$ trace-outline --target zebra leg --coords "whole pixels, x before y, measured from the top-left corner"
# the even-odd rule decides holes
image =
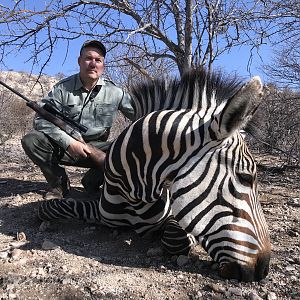
[[[83,201],[78,201],[68,198],[69,199],[42,201],[38,209],[38,217],[43,221],[59,220],[74,219],[88,221],[100,222],[99,205],[99,200]]]
[[[174,218],[175,217],[171,216],[165,221],[165,225],[163,229],[163,234],[161,238],[161,241],[163,246],[166,250],[169,253],[173,255],[187,255],[196,243],[194,236],[186,232],[179,224]]]

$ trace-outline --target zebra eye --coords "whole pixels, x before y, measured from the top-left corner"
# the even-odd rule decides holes
[[[237,172],[236,174],[239,180],[243,185],[252,186],[254,182],[254,176],[248,173],[241,173]]]

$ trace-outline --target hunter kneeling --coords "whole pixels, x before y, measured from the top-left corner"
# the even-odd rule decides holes
[[[70,191],[70,182],[63,165],[91,168],[85,174],[81,181],[84,188],[90,194],[97,193],[104,179],[103,172],[105,153],[111,143],[107,140],[118,109],[128,118],[133,121],[135,112],[131,97],[120,88],[116,86],[110,81],[101,77],[104,71],[104,60],[106,53],[106,48],[100,41],[92,40],[84,43],[80,50],[80,55],[78,59],[79,73],[64,79],[57,83],[42,101],[42,103],[51,105],[74,121],[87,127],[87,131],[76,139],[37,114],[34,119],[34,129],[22,138],[22,146],[28,156],[42,171],[49,185],[49,190],[45,196],[45,200],[64,198]],[[95,148],[98,162],[94,162]]]

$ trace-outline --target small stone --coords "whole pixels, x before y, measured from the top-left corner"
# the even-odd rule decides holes
[[[288,266],[284,269],[286,269],[286,271],[291,272],[296,270],[296,268],[292,266]]]
[[[277,297],[275,293],[273,292],[268,292],[267,295],[267,300],[277,300]]]
[[[61,266],[61,269],[66,272],[68,269],[66,265],[62,265],[64,266]]]
[[[11,253],[11,257],[12,259],[16,259],[20,257],[21,256],[23,251],[19,249],[15,248],[17,249],[13,249]]]
[[[18,261],[18,265],[25,265],[27,263],[27,259],[25,258],[20,258]]]
[[[146,257],[162,256],[163,252],[162,248],[158,247],[156,248],[149,248],[146,254],[148,256]]]
[[[299,279],[297,277],[293,275],[293,276],[290,277],[290,280],[295,282]]]
[[[264,300],[262,298],[258,296],[255,292],[250,292],[249,297],[250,300]]]
[[[130,239],[126,240],[124,240],[124,243],[130,246],[132,244],[132,240]]]
[[[51,225],[50,221],[43,221],[40,226],[39,229],[40,232],[43,232],[48,230],[51,226]]]
[[[166,271],[166,267],[162,265],[160,267],[161,272],[162,271]]]
[[[46,274],[45,270],[42,268],[38,268],[38,270],[37,274],[44,277]]]
[[[62,280],[62,284],[66,285],[67,284],[71,284],[72,282],[73,281],[69,278],[65,278]]]
[[[189,260],[189,258],[187,256],[183,255],[179,255],[177,259],[177,265],[180,267],[185,265],[188,264]]]
[[[208,284],[208,286],[212,291],[220,293],[225,293],[225,288],[222,286],[218,284],[212,283],[210,284]]]
[[[228,293],[231,295],[233,295],[241,297],[243,293],[242,294],[242,290],[238,288],[231,287],[228,289]]]
[[[18,201],[22,201],[22,197],[18,194],[17,194],[14,200],[18,202]]]
[[[7,259],[8,257],[8,252],[6,251],[4,252],[0,252],[0,259]]]
[[[59,249],[60,247],[52,242],[47,240],[44,240],[43,244],[42,245],[42,249],[47,250],[52,250]]]

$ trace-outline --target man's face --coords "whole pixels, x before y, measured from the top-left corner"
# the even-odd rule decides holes
[[[103,74],[104,70],[104,59],[103,55],[99,49],[94,47],[85,47],[87,48],[83,48],[81,54],[78,59],[78,63],[80,68],[80,75],[82,80],[96,80]]]

